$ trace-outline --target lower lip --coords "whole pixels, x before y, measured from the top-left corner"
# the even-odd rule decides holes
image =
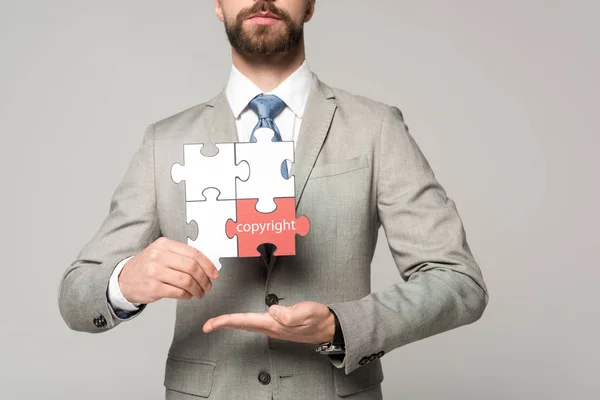
[[[278,22],[279,20],[275,18],[265,17],[254,17],[249,19],[249,21],[256,24],[265,25],[272,25]]]

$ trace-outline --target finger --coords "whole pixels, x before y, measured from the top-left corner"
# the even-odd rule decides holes
[[[162,261],[170,268],[176,270],[191,276],[204,291],[208,291],[212,288],[212,284],[209,278],[203,270],[194,259],[186,257],[176,253],[168,252],[169,251],[161,253]]]
[[[220,327],[218,328],[212,327],[211,322],[207,321],[203,327],[203,331],[207,333],[208,333],[214,330],[221,329],[236,329],[243,330],[251,332],[261,333],[266,335],[270,337],[279,338],[280,338],[278,334],[271,330],[267,329],[258,328],[250,327],[239,328],[229,327]]]
[[[292,307],[288,307],[279,305],[273,305],[269,307],[268,312],[270,316],[283,325],[289,327],[296,327],[304,325],[303,321],[304,321],[303,315],[302,315],[296,310]]]
[[[195,248],[185,244],[173,240],[169,242],[168,248],[170,252],[179,254],[186,257],[194,259],[201,267],[204,271],[206,275],[214,279],[218,279],[218,271],[215,266],[213,262],[200,251]]]
[[[259,331],[274,332],[275,328],[278,323],[267,313],[237,313],[233,314],[228,314],[219,316],[213,319],[211,322],[212,329],[230,328],[247,330],[252,331]]]
[[[182,288],[177,287],[166,283],[161,282],[158,290],[157,291],[160,298],[170,298],[182,300],[188,300],[192,298],[193,294]]]
[[[156,278],[161,282],[177,288],[182,289],[196,297],[200,298],[204,296],[205,292],[202,287],[198,284],[192,276],[174,269],[168,268],[160,268],[156,274]]]

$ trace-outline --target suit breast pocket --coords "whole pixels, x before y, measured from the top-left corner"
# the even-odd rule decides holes
[[[369,165],[367,156],[365,154],[352,158],[326,164],[316,164],[313,168],[311,173],[309,179],[313,179],[344,174],[365,168]]]

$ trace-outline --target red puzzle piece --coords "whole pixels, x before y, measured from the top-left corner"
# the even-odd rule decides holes
[[[284,255],[295,255],[295,238],[297,234],[303,236],[307,235],[309,231],[309,221],[307,217],[303,216],[296,218],[295,211],[295,198],[273,198],[277,208],[271,213],[261,213],[256,210],[257,199],[236,200],[237,216],[237,222],[229,219],[226,224],[226,230],[228,238],[238,237],[238,257],[254,257],[260,255],[256,248],[261,244],[270,243],[277,247],[273,254],[277,256]]]

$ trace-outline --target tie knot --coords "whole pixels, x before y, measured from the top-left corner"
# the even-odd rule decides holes
[[[260,94],[250,101],[249,108],[257,114],[260,119],[268,118],[273,119],[279,115],[283,110],[286,106],[285,102],[278,97],[274,95],[270,95]]]

